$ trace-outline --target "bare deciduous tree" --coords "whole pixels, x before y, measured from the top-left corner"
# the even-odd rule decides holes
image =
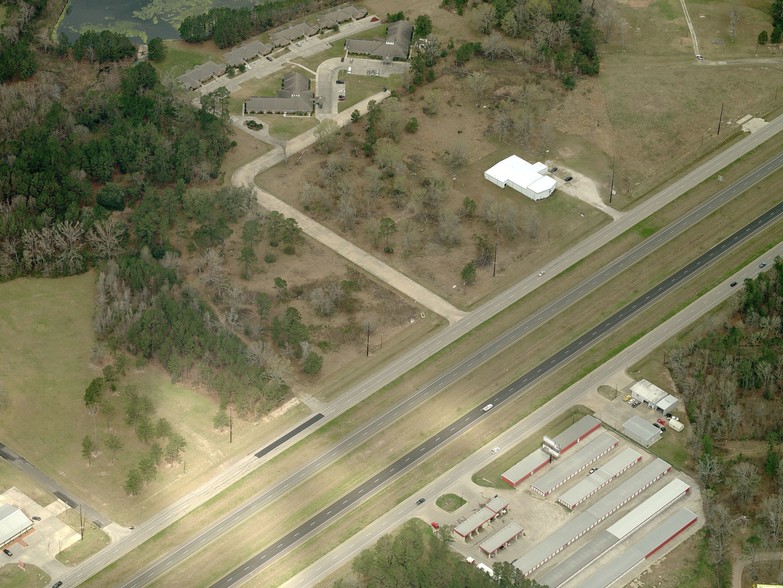
[[[482,34],[487,35],[491,32],[497,20],[497,12],[494,6],[495,5],[482,3],[475,11],[472,22],[473,25],[478,32]]]
[[[121,240],[124,233],[124,226],[112,217],[106,219],[97,221],[87,234],[87,238],[90,244],[97,255],[103,258],[114,258],[121,250]]]
[[[732,492],[740,502],[748,502],[753,499],[758,491],[760,480],[757,467],[753,464],[748,462],[743,462],[734,466],[732,473]]]
[[[471,72],[465,80],[468,87],[472,95],[473,101],[478,105],[479,105],[485,92],[489,89],[491,82],[489,76],[483,72],[477,71],[479,72]]]

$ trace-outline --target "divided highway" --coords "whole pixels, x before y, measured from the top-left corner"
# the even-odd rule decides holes
[[[254,513],[279,498],[289,490],[317,473],[446,387],[456,381],[594,290],[720,208],[732,199],[783,166],[783,154],[779,154],[750,172],[718,194],[657,232],[634,248],[548,305],[539,310],[493,341],[489,343],[394,407],[363,427],[309,464],[265,490],[205,529],[197,536],[156,561],[124,584],[124,588],[137,588],[146,585],[238,524]],[[319,420],[323,415],[318,414],[255,454],[261,457]]]
[[[633,316],[688,279],[778,218],[783,214],[783,202],[764,213],[652,288],[580,337],[545,360],[491,398],[489,402],[497,407],[571,359],[620,326]],[[225,588],[239,583],[279,556],[306,539],[313,532],[329,522],[342,512],[361,502],[392,480],[396,478],[439,447],[473,425],[486,414],[480,405],[446,427],[362,484],[256,555],[215,583],[211,588]]]

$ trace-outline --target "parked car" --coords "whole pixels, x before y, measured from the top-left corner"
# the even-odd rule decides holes
[[[664,432],[666,431],[666,428],[658,423],[656,422],[651,424],[654,424],[652,425]]]
[[[431,522],[431,526],[436,530],[440,528],[440,527],[439,523],[435,522]]]
[[[11,551],[9,549],[5,548],[4,550],[3,548],[3,553],[7,555],[9,557],[13,557],[13,555]]]
[[[487,412],[491,410],[494,406],[491,402],[490,404],[485,405],[482,409],[483,412]]]
[[[33,516],[30,518],[34,521],[41,521],[41,517],[37,516]]]
[[[426,499],[423,497],[421,498],[419,498],[416,502],[417,505],[420,505],[424,503]]]
[[[558,169],[559,168],[555,166],[555,167],[550,168],[549,172],[552,173],[556,172]]]
[[[273,57],[271,56],[266,56],[266,59],[271,62],[272,60],[273,62]]]
[[[657,418],[657,423],[663,426],[666,426],[668,422],[663,419],[659,418],[658,420]]]
[[[569,175],[564,178],[565,183],[566,182],[568,182],[572,181],[573,177],[570,175]]]
[[[345,81],[340,79],[339,79],[335,81],[337,82],[335,83],[340,84],[345,84]]]
[[[624,402],[630,402],[632,400],[632,396],[629,394],[624,397]]]
[[[764,268],[768,265],[767,264],[766,262],[762,262],[759,264],[759,268]]]

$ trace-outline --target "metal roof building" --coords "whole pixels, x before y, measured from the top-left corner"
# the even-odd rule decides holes
[[[604,433],[588,442],[576,453],[557,465],[532,484],[532,489],[542,495],[546,496],[579,473],[618,445],[619,441],[608,433]]]
[[[18,508],[14,506],[6,504],[0,504],[0,547],[4,546],[19,537],[23,535],[33,527],[32,521]]]
[[[502,188],[508,186],[535,201],[549,197],[554,191],[556,187],[556,180],[546,174],[549,168],[541,162],[532,164],[515,155],[510,156],[499,162],[484,172],[484,178]]]
[[[646,405],[663,413],[670,411],[678,403],[678,399],[645,379],[642,379],[631,386],[630,390],[633,397]]]
[[[558,498],[559,503],[572,510],[579,504],[597,492],[641,460],[643,456],[631,448],[627,448],[607,463],[581,481]]]
[[[533,474],[541,469],[550,463],[551,456],[539,448],[519,462],[503,473],[501,479],[513,487],[515,487]]]
[[[485,524],[507,513],[510,502],[496,495],[489,503],[454,528],[454,532],[466,540],[470,538],[473,534],[482,530]]]
[[[515,522],[511,522],[498,532],[493,535],[478,546],[487,555],[491,557],[503,548],[518,538],[525,530]]]
[[[579,588],[606,588],[612,584],[640,563],[651,556],[692,525],[698,520],[697,515],[687,509],[683,508],[675,513],[641,539],[629,547],[619,556],[608,562],[586,579],[580,580],[578,584]],[[549,588],[556,588],[554,584]]]
[[[568,546],[608,517],[672,469],[671,465],[660,459],[655,460],[586,510],[576,516],[549,536],[541,541],[528,552],[513,562],[514,566],[523,572],[526,576],[543,565]]]
[[[565,560],[560,562],[552,569],[540,577],[539,582],[552,588],[557,588],[579,573],[591,563],[606,553],[624,539],[649,522],[690,490],[690,486],[679,479],[674,479],[665,486],[607,529],[594,537]]]
[[[566,451],[598,429],[603,425],[598,419],[590,415],[586,415],[558,435],[554,437],[553,441],[559,445],[561,454]]]
[[[541,449],[538,449],[503,473],[501,477],[505,482],[514,487],[551,462],[550,455]],[[593,416],[586,415],[551,440],[559,449],[559,454],[563,453],[602,426],[601,422]]]
[[[623,431],[625,435],[637,442],[644,447],[649,447],[661,438],[662,431],[649,422],[637,415],[635,415],[623,424]]]

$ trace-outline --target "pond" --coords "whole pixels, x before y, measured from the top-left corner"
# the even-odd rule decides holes
[[[147,42],[149,38],[179,39],[178,27],[187,16],[200,14],[214,7],[225,6],[235,8],[257,4],[252,0],[107,0],[100,2],[93,0],[71,0],[58,29],[58,33],[63,32],[72,40],[76,39],[82,31],[89,29],[98,30],[108,29],[118,33],[123,33],[136,40]]]

